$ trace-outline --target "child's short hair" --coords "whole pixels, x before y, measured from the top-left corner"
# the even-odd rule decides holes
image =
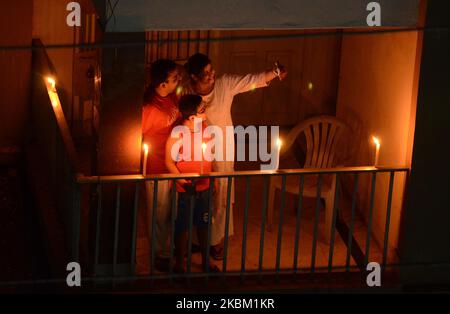
[[[182,116],[183,120],[188,120],[190,116],[198,114],[197,113],[198,107],[199,107],[202,101],[202,97],[201,97],[197,95],[191,94],[189,95],[185,95],[180,98],[179,103],[179,110]]]

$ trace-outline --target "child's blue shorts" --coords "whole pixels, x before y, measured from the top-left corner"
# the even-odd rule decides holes
[[[191,199],[193,203],[193,226],[200,227],[207,227],[209,223],[209,190],[204,190],[206,191],[196,192],[194,196],[187,193],[181,192],[178,195],[178,210],[177,217],[175,223],[175,233],[178,234],[187,231],[189,227],[189,223],[191,211]]]

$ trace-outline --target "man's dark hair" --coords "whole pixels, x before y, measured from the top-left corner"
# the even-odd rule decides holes
[[[188,120],[190,116],[195,115],[197,114],[198,108],[202,102],[202,98],[197,95],[191,94],[189,95],[185,95],[180,98],[179,103],[179,110],[182,116],[183,121],[184,120]]]
[[[191,75],[199,76],[207,65],[211,63],[211,61],[207,55],[201,53],[197,53],[191,56],[190,56],[185,66],[186,71]]]
[[[151,64],[150,75],[150,85],[146,90],[144,94],[144,103],[150,102],[155,94],[155,89],[161,84],[167,81],[170,73],[176,70],[177,65],[174,61],[167,59],[158,59]]]

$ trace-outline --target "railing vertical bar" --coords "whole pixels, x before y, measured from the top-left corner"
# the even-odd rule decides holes
[[[353,234],[355,218],[356,210],[356,200],[358,191],[359,173],[355,171],[354,176],[354,186],[352,196],[352,203],[351,212],[350,225],[347,244],[346,268],[346,272],[350,272],[350,259],[352,250],[352,246]]]
[[[365,251],[365,258],[364,265],[367,265],[368,263],[370,250],[371,232],[373,220],[374,199],[375,199],[376,178],[377,172],[373,172],[372,177],[372,184],[370,200],[370,204],[367,230],[366,244]]]
[[[319,174],[318,177],[317,193],[316,200],[316,205],[315,220],[313,236],[312,250],[311,263],[311,274],[314,274],[315,270],[316,250],[317,250],[318,228],[319,220],[320,216],[321,198],[322,178],[322,174]]]
[[[225,230],[224,245],[224,253],[223,266],[222,271],[224,275],[223,277],[223,281],[227,280],[225,275],[227,269],[228,251],[228,242],[230,217],[231,199],[231,194],[233,178],[232,177],[228,177],[227,184],[227,191],[226,212]]]
[[[115,278],[116,272],[117,259],[118,249],[118,240],[120,212],[120,203],[121,185],[122,184],[118,183],[116,195],[116,208],[115,215],[114,234],[114,238],[113,259],[113,275]]]
[[[335,241],[336,222],[338,213],[338,209],[340,198],[340,178],[339,173],[336,173],[335,176],[336,183],[335,188],[335,194],[333,207],[332,222],[332,226],[331,230],[326,230],[326,232],[331,232],[330,246],[329,251],[328,272],[332,271],[333,258]]]
[[[139,189],[140,187],[139,182],[136,182],[134,201],[132,228],[132,236],[131,257],[131,262],[132,274],[134,275],[135,272],[136,252],[137,228],[137,215],[139,203]]]
[[[187,268],[186,268],[188,276],[187,278],[188,282],[188,285],[190,285],[191,266],[192,258],[192,246],[193,236],[192,234],[193,230],[193,226],[194,206],[195,196],[190,196],[189,199],[189,214],[188,235],[188,241],[187,262]]]
[[[94,264],[94,274],[97,275],[98,266],[99,262],[99,248],[100,232],[101,228],[102,206],[102,185],[100,182],[97,186],[97,208],[96,229],[95,243]]]
[[[298,269],[298,257],[299,251],[300,233],[301,213],[303,200],[304,180],[304,174],[300,175],[300,181],[298,199],[297,211],[296,220],[296,231],[295,235],[294,254],[293,266],[294,276],[294,280]]]
[[[246,259],[246,250],[247,238],[248,216],[249,203],[250,183],[250,178],[248,175],[246,178],[246,187],[245,198],[244,219],[243,234],[242,245],[241,266],[241,282],[245,281],[244,280],[245,267]]]
[[[284,217],[284,212],[286,193],[286,175],[282,175],[282,185],[281,194],[282,192],[281,199],[280,214],[277,244],[276,262],[276,266],[275,270],[276,274],[276,280],[278,283],[279,277],[280,264],[281,256],[282,234],[283,223]]]
[[[177,214],[176,213],[177,208],[176,207],[176,180],[172,180],[171,191],[171,226],[170,247],[169,268],[169,280],[171,285],[173,282],[173,268],[174,260],[173,262],[174,257],[175,235],[175,222]]]
[[[153,284],[153,278],[155,266],[156,244],[156,217],[157,217],[156,213],[157,209],[158,189],[158,185],[159,181],[154,179],[153,194],[152,216],[151,225],[151,235],[152,233],[151,242],[151,256],[150,261],[151,267],[150,274],[152,277],[151,283]]]
[[[262,218],[262,222],[260,234],[260,240],[259,261],[258,273],[259,273],[258,279],[261,284],[262,281],[262,272],[263,262],[264,248],[265,232],[265,228],[268,203],[268,193],[269,183],[270,177],[265,175],[264,180],[263,197]]]
[[[207,240],[207,244],[205,250],[206,250],[205,254],[206,258],[206,266],[205,264],[206,277],[205,279],[207,284],[209,280],[209,256],[211,240],[212,217],[212,213],[213,205],[214,204],[212,196],[214,187],[214,182],[211,178],[210,181],[208,195],[208,227]]]
[[[385,268],[387,263],[388,245],[389,233],[390,223],[391,211],[392,197],[394,180],[395,172],[391,170],[390,174],[389,189],[386,218],[385,229],[384,243],[383,252],[383,260],[382,264],[384,270]]]

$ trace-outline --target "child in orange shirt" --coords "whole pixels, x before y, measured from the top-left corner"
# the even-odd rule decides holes
[[[208,228],[210,220],[209,213],[209,207],[212,200],[209,196],[210,179],[204,178],[193,182],[183,179],[177,181],[178,201],[178,211],[175,224],[176,260],[175,271],[179,273],[185,272],[184,265],[184,258],[186,254],[188,234],[188,229],[190,217],[193,215],[193,224],[196,228],[201,250],[202,258],[202,266],[205,271],[207,264],[210,270],[215,272],[219,270],[217,266],[210,263],[209,254],[206,254],[208,235]],[[183,148],[182,145],[175,161],[172,157],[172,147],[180,139],[169,137],[166,146],[166,166],[171,173],[207,173],[211,172],[212,166],[211,161],[205,160],[202,152],[202,160],[194,160],[194,154],[195,150],[202,150],[202,147],[196,147],[193,145],[201,145],[205,140],[202,135],[202,142],[195,143],[194,138],[194,134],[203,130],[199,125],[195,125],[196,121],[201,121],[203,126],[206,119],[205,110],[201,97],[197,95],[186,95],[180,98],[179,109],[183,120],[182,125],[189,130],[188,134],[184,133],[183,136],[190,136],[191,152],[190,158],[183,159]]]

